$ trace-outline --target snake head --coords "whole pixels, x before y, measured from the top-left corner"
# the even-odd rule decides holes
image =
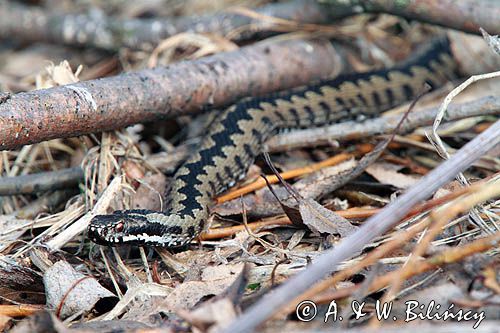
[[[112,214],[106,215],[97,215],[91,221],[88,227],[88,237],[94,242],[101,245],[115,246],[122,245],[155,246],[169,247],[170,248],[182,246],[191,240],[196,234],[189,229],[185,233],[181,226],[183,221],[179,215],[170,215],[154,211],[142,210],[126,210],[124,211],[116,211]]]

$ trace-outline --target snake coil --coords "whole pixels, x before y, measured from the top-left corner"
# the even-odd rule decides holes
[[[177,247],[188,243],[202,231],[209,216],[209,210],[213,203],[213,198],[233,185],[244,176],[257,155],[261,153],[262,145],[277,129],[313,127],[356,118],[360,115],[372,116],[412,99],[423,89],[424,83],[428,83],[434,89],[457,76],[457,66],[452,56],[449,41],[445,36],[432,42],[411,59],[393,68],[362,73],[344,75],[296,89],[264,97],[241,101],[224,111],[211,127],[199,148],[176,172],[163,211],[135,210],[116,211],[112,214],[94,216],[88,228],[88,237],[96,243],[107,245],[131,244],[166,247]]]

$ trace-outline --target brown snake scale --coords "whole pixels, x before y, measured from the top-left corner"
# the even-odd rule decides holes
[[[168,247],[181,246],[189,242],[201,232],[209,216],[209,210],[213,203],[213,198],[233,185],[244,176],[257,155],[261,153],[263,144],[277,129],[313,127],[355,118],[360,115],[372,116],[412,99],[422,90],[426,82],[433,88],[440,87],[449,80],[457,77],[457,66],[452,57],[448,38],[442,37],[431,42],[405,63],[392,68],[364,73],[344,75],[307,86],[265,97],[241,101],[224,111],[213,124],[198,149],[176,172],[162,212],[142,210],[117,211],[109,215],[100,215],[93,218],[88,229],[89,238],[97,243],[108,245],[131,244]]]

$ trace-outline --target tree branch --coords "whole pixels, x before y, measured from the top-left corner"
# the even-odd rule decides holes
[[[385,117],[380,117],[363,122],[349,122],[334,124],[330,126],[292,131],[292,132],[280,134],[270,139],[266,144],[271,152],[280,151],[284,151],[301,147],[312,147],[329,144],[333,140],[352,140],[377,135],[391,133],[396,127],[401,118],[401,114]],[[460,104],[452,104],[447,110],[447,121],[457,120],[470,117],[492,115],[500,115],[500,98],[493,96],[488,96],[473,101]],[[432,124],[438,111],[438,107],[436,107],[408,114],[408,117],[401,127],[399,133],[408,133],[416,128]]]
[[[385,13],[433,24],[464,31],[469,33],[480,34],[479,28],[481,27],[491,34],[500,34],[500,2],[496,1],[474,0],[463,0],[459,1],[451,0],[442,0],[438,1],[428,0],[405,0],[401,1],[385,0],[323,0],[322,2],[326,9],[332,12],[330,15],[337,11],[341,17],[363,13]]]
[[[182,32],[205,33],[209,32],[224,36],[240,28],[251,25],[253,29],[247,29],[241,34],[235,36],[237,40],[249,39],[264,30],[272,32],[272,26],[267,22],[229,11],[207,15],[169,18],[139,19],[126,19],[94,14],[68,14],[53,12],[37,7],[30,7],[12,3],[4,0],[0,0],[0,37],[7,37],[15,36],[19,39],[34,41],[42,41],[81,46],[90,46],[110,50],[116,50],[123,47],[151,50],[162,40]],[[304,0],[295,0],[290,2],[271,4],[255,9],[256,13],[306,23],[327,23],[329,18],[321,6],[314,1]]]
[[[329,43],[319,41],[290,40],[279,42],[264,42],[251,45],[232,52],[222,53],[196,60],[179,62],[168,67],[129,73],[113,77],[76,83],[64,86],[6,96],[0,100],[0,149],[10,149],[26,144],[38,142],[54,138],[68,137],[120,128],[136,123],[158,120],[163,118],[195,113],[210,107],[221,107],[249,95],[259,95],[300,85],[331,75],[334,70],[339,70],[336,54]]]
[[[401,1],[383,0],[295,0],[282,3],[270,4],[254,9],[256,15],[252,17],[230,10],[207,15],[169,18],[139,19],[126,19],[97,14],[68,14],[53,12],[37,7],[30,7],[12,3],[6,0],[0,0],[0,37],[8,38],[15,35],[17,39],[32,41],[42,41],[81,46],[90,46],[110,50],[116,50],[122,47],[151,50],[162,40],[182,32],[205,33],[209,32],[224,36],[231,35],[233,40],[246,40],[264,32],[281,31],[278,23],[262,19],[267,16],[296,21],[299,25],[304,23],[325,24],[347,17],[363,13],[386,13],[477,34],[480,26],[492,34],[500,34],[500,3],[496,1],[470,0],[455,1],[451,0],[434,1],[426,0]]]
[[[11,177],[4,177],[0,178],[0,196],[9,195],[26,194],[30,194],[74,187],[83,179],[83,170],[79,167],[74,167],[48,172],[31,174]]]

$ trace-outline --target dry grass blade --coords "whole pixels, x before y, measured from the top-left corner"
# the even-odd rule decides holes
[[[471,194],[452,203],[438,210],[431,213],[428,219],[429,226],[419,243],[415,247],[408,260],[404,266],[395,272],[391,273],[393,277],[390,288],[383,298],[381,302],[389,302],[395,297],[402,283],[409,275],[408,271],[411,271],[414,267],[419,265],[420,259],[425,253],[426,250],[434,239],[442,230],[445,225],[455,216],[468,211],[476,205],[500,196],[500,180],[496,180],[480,188],[476,187],[476,191]],[[376,322],[372,321],[373,325]]]
[[[207,35],[185,32],[173,36],[161,41],[151,54],[148,61],[148,67],[151,68],[157,67],[160,56],[165,59],[166,64],[173,62],[173,59],[176,49],[183,46],[192,46],[198,49],[186,59],[196,59],[211,54],[220,52],[237,50],[238,46],[229,40],[218,37],[214,35]]]
[[[447,95],[440,107],[433,124],[431,134],[427,135],[431,144],[433,145],[440,156],[445,159],[449,159],[450,155],[438,133],[438,129],[446,113],[448,107],[452,100],[470,85],[476,81],[498,77],[500,77],[500,71],[480,75],[476,75],[471,77],[461,84]],[[495,232],[480,216],[476,209],[472,209],[470,213],[471,220],[485,231],[491,234]],[[456,177],[463,186],[467,186],[469,183],[466,178],[461,172]]]
[[[103,193],[91,212],[89,212],[69,227],[62,231],[56,236],[45,244],[53,249],[60,249],[65,244],[86,229],[91,219],[96,215],[101,214],[105,214],[111,202],[114,198],[121,187],[121,177],[115,177]]]
[[[233,7],[227,9],[227,12],[233,13],[248,17],[258,22],[236,28],[227,34],[225,38],[234,39],[242,35],[246,31],[264,31],[287,32],[292,32],[299,31],[320,34],[326,36],[334,36],[338,38],[342,36],[353,36],[357,32],[345,27],[341,27],[322,25],[310,23],[304,23],[267,15],[245,7]]]
[[[287,171],[280,173],[282,179],[286,180],[314,172],[326,167],[336,165],[353,157],[351,154],[341,153],[325,160],[308,166]],[[268,186],[279,182],[279,178],[275,175],[270,175],[263,178],[259,178],[252,183],[220,196],[217,199],[217,203],[221,203],[262,188],[268,184]]]

